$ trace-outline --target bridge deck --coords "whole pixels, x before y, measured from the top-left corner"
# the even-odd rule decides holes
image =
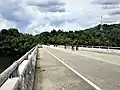
[[[43,48],[39,48],[38,51],[38,55],[36,69],[35,77],[34,90],[96,90],[91,86],[78,76],[75,74],[65,66],[61,63],[58,61]]]
[[[116,55],[113,55],[100,53],[85,51],[72,51],[69,49],[66,50],[61,48],[51,47],[52,46],[48,47],[45,47],[46,49],[61,60],[63,61],[71,67],[75,69],[76,71],[84,76],[98,86],[103,90],[120,90],[120,56]]]

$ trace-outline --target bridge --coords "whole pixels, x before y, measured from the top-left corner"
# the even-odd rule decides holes
[[[18,60],[16,60],[13,64],[0,74],[0,90],[120,90],[120,50],[107,48],[108,49],[101,49],[101,47],[97,48],[91,47],[84,47],[80,46],[78,51],[72,51],[70,47],[67,47],[65,50],[63,46],[54,47],[52,46],[46,46],[44,45],[42,49],[40,45],[38,45],[34,47]]]

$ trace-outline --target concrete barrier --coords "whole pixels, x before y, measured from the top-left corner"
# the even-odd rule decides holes
[[[0,75],[0,90],[32,90],[34,79],[35,69],[36,59],[38,44],[37,46],[33,48],[18,60],[16,61],[2,73]]]
[[[79,50],[91,51],[95,52],[106,53],[111,54],[120,55],[120,50],[112,49],[108,49],[96,48],[91,48],[83,47],[79,47]]]

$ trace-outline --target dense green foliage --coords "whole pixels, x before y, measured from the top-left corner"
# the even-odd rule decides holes
[[[55,31],[57,30],[53,30],[50,32],[44,32],[39,35],[40,37],[41,42],[44,44],[57,44],[66,45],[64,44],[69,45],[73,45],[77,44],[82,45],[89,45],[98,46],[96,45],[103,46],[117,46],[115,47],[119,46],[120,48],[120,24],[116,24],[110,25],[104,24],[103,27],[103,31],[100,31],[100,25],[97,26],[89,29],[84,30],[74,31],[65,32],[61,30]]]
[[[34,36],[32,35],[19,33],[17,29],[12,28],[7,30],[5,29],[1,30],[0,35],[0,56],[10,56],[19,57],[24,54],[34,46],[37,44],[37,41],[34,40],[36,40],[36,36]]]
[[[97,26],[89,29],[76,31],[68,31],[68,32],[61,30],[55,31],[57,30],[53,30],[50,32],[42,32],[42,33],[35,36],[29,34],[25,34],[19,33],[17,29],[12,28],[7,30],[8,29],[5,29],[1,30],[0,35],[0,56],[17,56],[19,57],[24,54],[34,46],[39,43],[46,44],[50,44],[67,45],[77,45],[75,44],[82,45],[91,45],[98,46],[96,45],[103,46],[113,46],[120,47],[120,24],[106,25],[107,24],[103,25],[103,31],[100,31],[100,25]]]

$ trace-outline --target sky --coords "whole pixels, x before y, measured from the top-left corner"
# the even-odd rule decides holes
[[[49,31],[53,29],[59,30],[57,29],[62,29],[66,31],[71,30],[81,30],[98,25],[100,22],[100,17],[103,16],[103,22],[104,24],[108,24],[119,23],[120,21],[120,0],[0,0],[0,30],[4,28],[18,28],[20,32],[33,34],[37,34],[45,31]]]

